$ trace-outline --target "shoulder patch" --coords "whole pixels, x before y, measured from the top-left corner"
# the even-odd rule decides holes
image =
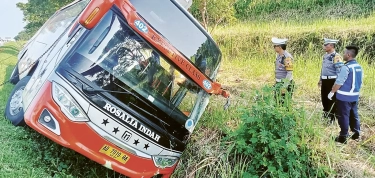
[[[293,61],[291,57],[286,57],[285,61],[284,62],[285,69],[288,71],[292,71],[293,69]]]
[[[334,58],[333,63],[343,62],[343,60],[341,56],[336,54]]]

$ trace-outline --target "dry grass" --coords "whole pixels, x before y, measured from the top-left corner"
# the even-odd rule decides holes
[[[285,23],[279,24],[275,22],[267,23],[255,23],[239,24],[229,27],[223,27],[214,32],[223,52],[224,58],[217,80],[225,85],[222,86],[232,93],[232,110],[225,112],[221,110],[226,100],[218,97],[213,97],[201,121],[200,126],[194,134],[192,142],[184,156],[175,177],[193,176],[181,173],[182,169],[194,172],[194,177],[200,177],[202,172],[207,173],[212,177],[219,177],[215,171],[220,167],[220,160],[211,155],[223,155],[223,148],[231,146],[223,144],[219,147],[220,140],[211,136],[220,136],[217,130],[224,132],[235,129],[240,123],[241,113],[238,112],[238,108],[249,108],[252,104],[252,92],[266,85],[272,85],[274,81],[274,59],[275,55],[269,40],[271,36],[282,34],[286,36],[292,36],[292,41],[310,40],[304,35],[317,33],[338,35],[347,41],[341,42],[345,44],[354,39],[355,34],[359,33],[363,35],[375,33],[374,16],[358,20],[318,21],[314,23],[303,24]],[[363,50],[358,59],[365,72],[365,77],[359,109],[363,134],[360,142],[350,140],[347,145],[336,144],[332,139],[340,131],[337,124],[330,126],[326,125],[326,121],[321,118],[320,91],[317,86],[321,65],[321,57],[324,53],[319,45],[314,44],[309,46],[307,51],[295,54],[296,61],[294,75],[298,87],[293,99],[298,106],[302,106],[307,110],[309,123],[298,128],[304,136],[305,142],[313,152],[312,157],[317,160],[314,164],[319,167],[326,167],[329,177],[375,177],[375,159],[374,155],[375,147],[375,114],[373,109],[375,105],[375,67],[369,63]],[[232,159],[231,164],[241,164]],[[203,154],[208,149],[212,150],[207,154]],[[288,47],[293,49],[294,42]],[[342,43],[338,48],[342,49]]]

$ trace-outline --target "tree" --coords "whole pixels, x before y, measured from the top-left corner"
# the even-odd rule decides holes
[[[235,14],[234,4],[236,0],[194,0],[192,6],[190,10],[193,16],[198,19],[206,30],[212,33],[218,25],[223,24],[227,24],[236,21]]]
[[[23,20],[27,22],[27,24],[24,28],[24,30],[20,32],[17,36],[18,39],[26,40],[30,38],[48,19],[52,14],[62,7],[74,1],[75,0],[28,0],[28,2],[26,3],[18,3],[16,4],[18,8],[22,11],[24,16]]]
[[[18,41],[26,41],[31,38],[30,32],[29,34],[26,30],[22,30],[22,31],[18,33],[18,34],[14,39]]]

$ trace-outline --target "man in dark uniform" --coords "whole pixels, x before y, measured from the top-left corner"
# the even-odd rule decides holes
[[[153,50],[151,53],[151,57],[148,59],[150,64],[150,67],[147,74],[148,78],[149,87],[150,86],[152,86],[152,84],[154,81],[154,76],[158,69],[158,67],[160,64],[160,58],[159,54],[155,51]]]
[[[324,117],[328,117],[330,119],[329,122],[331,125],[335,120],[335,116],[336,106],[335,104],[336,98],[334,95],[330,101],[327,97],[333,86],[337,77],[338,72],[340,71],[340,67],[343,65],[343,61],[341,56],[335,51],[335,46],[338,41],[338,40],[324,38],[324,47],[323,47],[326,52],[326,53],[323,57],[323,61],[320,78],[318,85],[321,89],[321,99],[323,107],[324,115]]]
[[[203,57],[205,56],[201,54],[197,54],[195,59],[195,63],[198,68],[202,73],[206,73],[207,63],[206,57]]]
[[[276,82],[275,86],[277,90],[276,91],[276,99],[279,99],[284,104],[286,92],[287,93],[289,93],[291,97],[293,92],[294,87],[293,76],[293,59],[292,55],[288,52],[286,50],[286,45],[287,39],[281,39],[273,37],[271,40],[274,46],[274,49],[277,54],[275,64],[275,74]]]
[[[334,94],[336,93],[336,97],[337,109],[336,113],[337,117],[341,130],[339,136],[335,138],[335,142],[345,143],[349,135],[348,131],[350,125],[350,130],[355,133],[350,137],[355,140],[359,139],[360,133],[360,120],[358,114],[358,105],[359,95],[363,79],[363,71],[361,66],[357,63],[356,59],[359,49],[357,46],[347,46],[345,51],[344,58],[346,62],[344,66],[342,67],[334,85],[331,92],[329,94],[327,98],[331,100]]]

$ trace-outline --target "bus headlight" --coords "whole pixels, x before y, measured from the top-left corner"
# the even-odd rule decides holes
[[[36,94],[40,89],[43,83],[41,79],[41,76],[37,75],[33,75],[30,79],[29,81],[25,87],[23,94],[23,107],[25,112],[28,108],[32,100],[35,96]]]
[[[79,105],[68,92],[66,89],[65,89],[60,85],[54,82],[52,82],[52,94],[53,98],[60,107],[62,111],[69,119],[73,121],[82,122],[89,121],[88,118],[81,107]]]
[[[152,156],[155,166],[159,168],[166,168],[174,166],[179,159],[178,157],[168,156]]]

